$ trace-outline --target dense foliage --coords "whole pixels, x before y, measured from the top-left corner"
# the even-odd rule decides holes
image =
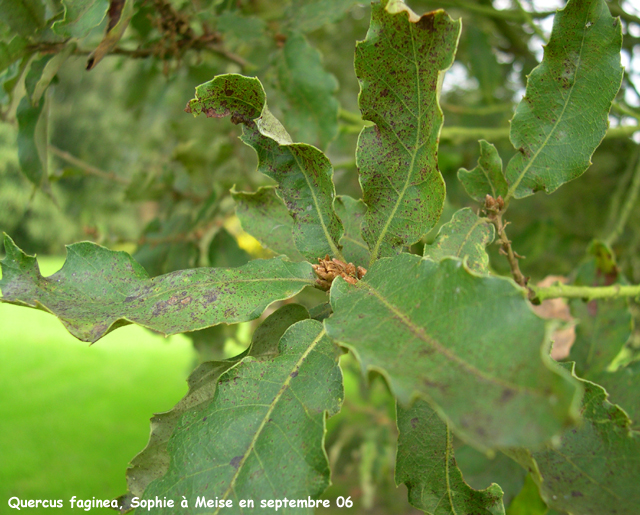
[[[131,322],[163,334],[187,333],[202,359],[189,378],[189,392],[171,411],[153,416],[149,444],[133,459],[127,472],[128,492],[117,500],[123,513],[142,499],[188,500],[184,513],[219,513],[220,505],[196,505],[198,496],[226,502],[228,513],[248,512],[239,504],[266,499],[349,499],[357,508],[397,514],[409,508],[393,489],[393,480],[407,486],[410,505],[431,514],[633,514],[639,504],[640,336],[634,329],[640,295],[640,149],[634,139],[640,128],[640,94],[636,88],[640,17],[627,2],[571,0],[557,12],[537,10],[535,3],[449,0],[438,2],[382,0],[370,6],[343,0],[200,0],[0,0],[1,154],[0,225],[5,232],[0,301],[49,311],[79,340],[91,342]],[[64,241],[91,239],[69,245],[63,269],[49,277],[41,276],[36,259],[21,250],[57,252]],[[249,322],[254,330],[249,347],[238,351],[238,329]],[[311,508],[284,507],[283,512],[312,512]],[[163,505],[154,512],[176,513]]]

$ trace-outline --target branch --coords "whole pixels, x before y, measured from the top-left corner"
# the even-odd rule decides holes
[[[87,174],[91,175],[122,184],[126,185],[130,185],[130,180],[119,176],[112,172],[106,172],[95,167],[81,160],[67,152],[60,149],[52,145],[48,145],[48,150],[55,155],[68,162]]]
[[[640,285],[627,286],[625,285],[615,285],[598,287],[566,285],[560,283],[547,287],[539,287],[531,286],[532,299],[541,301],[553,298],[578,298],[590,300],[595,299],[609,299],[625,297],[640,297]]]

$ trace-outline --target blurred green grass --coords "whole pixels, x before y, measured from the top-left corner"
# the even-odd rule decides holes
[[[129,461],[146,445],[149,433],[149,418],[155,413],[169,410],[187,391],[186,378],[195,364],[195,357],[190,343],[186,338],[178,336],[166,339],[136,326],[127,326],[111,333],[92,346],[74,339],[56,318],[42,311],[4,304],[0,304],[0,513],[9,513],[8,498],[15,496],[24,499],[63,499],[65,508],[53,510],[58,514],[79,513],[82,509],[70,509],[69,499],[74,495],[81,499],[112,499],[126,492],[125,472]],[[62,266],[63,258],[38,258],[43,275],[50,275]],[[50,509],[28,508],[14,513],[51,513]],[[114,514],[112,510],[96,508],[91,513]]]

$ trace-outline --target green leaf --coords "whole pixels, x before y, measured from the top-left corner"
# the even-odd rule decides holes
[[[304,36],[298,33],[292,32],[287,35],[286,43],[276,58],[275,67],[280,91],[288,101],[289,108],[284,110],[284,117],[286,125],[297,140],[315,145],[319,148],[326,148],[327,144],[336,137],[338,129],[338,102],[335,96],[338,86],[336,78],[325,70],[322,64],[320,53],[310,45]]]
[[[54,23],[52,28],[55,33],[61,36],[72,38],[82,38],[89,34],[91,30],[100,24],[106,15],[109,8],[109,0],[62,0],[64,7],[64,18]]]
[[[454,432],[480,450],[518,445],[533,446],[545,441],[577,419],[575,404],[580,388],[547,357],[549,340],[544,321],[535,315],[526,299],[526,292],[509,279],[470,274],[459,261],[448,257],[438,263],[414,255],[402,254],[396,257],[379,260],[354,287],[341,279],[334,280],[331,291],[331,302],[334,313],[325,323],[329,336],[356,353],[364,371],[375,370],[383,374],[400,403],[407,406],[416,395],[428,399],[439,415],[445,418]]]
[[[499,196],[505,198],[508,190],[508,186],[502,170],[502,161],[495,146],[484,140],[480,140],[480,156],[478,160],[478,166],[471,170],[461,169],[458,172],[458,178],[471,198],[480,202],[484,202],[486,195],[489,194],[495,199]]]
[[[241,222],[243,229],[254,237],[265,247],[278,254],[286,255],[295,262],[303,259],[299,252],[295,249],[292,236],[293,221],[281,199],[276,194],[276,187],[260,187],[256,193],[231,191],[232,196],[236,202],[236,213]]]
[[[38,30],[44,27],[46,23],[45,4],[40,0],[0,0],[0,11],[2,14],[2,22],[8,25],[11,31],[21,36],[29,36]]]
[[[8,42],[0,41],[0,73],[6,69],[13,63],[25,55],[27,51],[27,40],[20,36],[16,35]]]
[[[313,146],[301,143],[293,143],[283,126],[268,110],[265,94],[259,79],[233,74],[219,76],[196,88],[196,98],[190,101],[187,110],[197,115],[204,112],[209,117],[231,116],[232,123],[244,123],[242,140],[256,151],[259,161],[258,170],[280,183],[277,192],[284,201],[293,220],[293,239],[298,250],[308,259],[322,257],[326,254],[341,258],[338,244],[343,232],[343,227],[333,208],[335,189],[332,179],[333,171],[331,164],[324,154]]]
[[[337,214],[344,226],[344,233],[340,241],[340,245],[342,245],[342,252],[346,262],[362,266],[368,264],[370,257],[368,248],[361,235],[361,224],[367,209],[366,206],[362,200],[356,200],[351,197],[344,195],[336,197],[334,206]]]
[[[371,24],[365,40],[356,46],[355,68],[361,88],[359,103],[363,119],[374,122],[374,126],[364,128],[359,137],[356,157],[365,204],[369,207],[363,225],[363,236],[371,251],[372,260],[397,253],[405,246],[415,243],[437,223],[444,205],[445,185],[437,166],[437,148],[443,117],[438,100],[444,72],[452,65],[460,31],[460,21],[454,21],[443,11],[434,11],[419,17],[399,0],[383,0],[382,4],[372,4]]]
[[[133,458],[127,471],[127,479],[128,493],[119,499],[120,504],[124,504],[125,510],[129,508],[133,497],[141,497],[151,482],[164,476],[169,469],[171,458],[167,445],[181,418],[187,414],[193,415],[209,410],[214,400],[217,385],[222,374],[234,366],[248,354],[246,352],[231,360],[203,363],[191,373],[188,379],[189,390],[186,396],[170,411],[155,415],[151,420],[151,432],[148,444],[140,453]],[[296,304],[289,304],[279,309],[266,318],[254,334],[251,348],[249,355],[255,358],[273,355],[277,348],[277,343],[288,327],[299,321],[307,319],[309,315],[304,307]]]
[[[630,422],[624,411],[607,401],[605,389],[586,380],[580,380],[585,390],[582,406],[583,422],[581,426],[564,432],[558,445],[549,445],[535,453],[524,449],[513,453],[523,466],[534,472],[534,479],[538,485],[543,499],[551,509],[584,515],[609,515],[636,512],[640,502],[638,457],[640,453],[640,433],[630,430]],[[569,370],[573,363],[562,364]]]
[[[289,6],[287,18],[290,22],[290,26],[296,30],[304,33],[313,31],[325,25],[336,22],[345,15],[350,8],[358,2],[358,0],[293,0]]]
[[[339,411],[343,396],[342,378],[338,363],[340,350],[325,334],[321,322],[305,320],[290,326],[279,341],[270,341],[272,349],[277,349],[277,355],[254,356],[253,351],[218,378],[215,395],[206,408],[187,412],[181,418],[167,446],[172,460],[168,472],[145,490],[144,498],[166,497],[180,500],[185,495],[193,512],[198,497],[230,501],[233,506],[232,514],[245,512],[237,503],[242,499],[293,499],[317,498],[329,484],[329,464],[324,450],[325,418]],[[285,513],[314,513],[311,509],[287,509]],[[175,513],[175,509],[158,508],[157,513]]]
[[[443,225],[433,243],[424,247],[424,256],[437,261],[450,256],[464,259],[466,256],[469,269],[477,273],[484,274],[489,272],[489,258],[484,248],[494,241],[495,227],[484,218],[480,218],[469,208],[463,208],[455,213],[450,221]]]
[[[570,302],[571,314],[580,321],[576,327],[576,337],[570,352],[570,359],[576,362],[576,371],[581,377],[590,379],[592,375],[603,371],[619,353],[631,336],[633,322],[627,298],[617,299],[596,299],[586,302],[581,299],[572,299]],[[592,256],[579,267],[574,283],[578,286],[608,286],[612,284],[625,284],[617,266],[612,251],[605,245],[597,241],[592,244],[589,252]]]
[[[235,238],[227,231],[222,227],[216,234],[209,245],[208,254],[209,266],[216,267],[239,267],[249,262],[251,257],[246,251],[239,247]]]
[[[116,252],[86,241],[67,246],[67,258],[61,270],[48,278],[41,277],[35,258],[26,255],[5,235],[5,258],[2,262],[3,275],[0,285],[3,296],[1,301],[43,309],[59,317],[71,334],[84,341],[94,342],[110,331],[128,323],[134,323],[168,335],[201,329],[221,323],[234,323],[251,320],[260,316],[264,309],[273,302],[291,297],[315,282],[315,275],[309,263],[292,263],[279,258],[268,260],[255,260],[242,267],[229,269],[201,268],[175,272],[153,278],[130,256],[124,252]]]
[[[615,372],[607,372],[605,371],[589,376],[592,381],[605,388],[608,394],[608,401],[621,407],[628,415],[632,422],[632,428],[636,431],[640,431],[640,361],[636,361],[626,366],[618,368]]]
[[[27,94],[34,106],[38,104],[42,96],[55,76],[58,72],[60,68],[72,53],[76,47],[76,43],[69,43],[62,48],[58,53],[45,55],[32,62],[28,73],[25,78],[25,86]]]
[[[557,12],[550,40],[546,46],[542,63],[532,71],[529,77],[525,96],[518,106],[511,124],[510,140],[518,151],[508,164],[505,175],[509,184],[508,197],[522,198],[541,190],[551,193],[563,184],[582,175],[591,164],[591,156],[602,140],[608,127],[608,115],[612,102],[620,87],[623,71],[620,62],[622,39],[620,20],[612,18],[605,0],[570,0],[565,8]]]
[[[98,46],[88,57],[86,69],[89,70],[93,69],[102,59],[106,55],[115,47],[123,35],[129,23],[135,12],[133,4],[135,0],[120,0],[111,2],[111,7],[108,12],[109,18],[105,34]],[[117,9],[112,7],[117,5]]]
[[[409,503],[428,514],[437,515],[456,515],[460,514],[491,515],[504,514],[502,489],[496,484],[492,484],[485,490],[480,491],[472,489],[464,480],[455,460],[451,433],[448,427],[429,406],[426,402],[418,400],[408,410],[398,407],[397,418],[399,433],[396,470],[396,483],[406,483],[409,493]]]
[[[523,487],[507,510],[507,515],[551,515],[548,510],[546,505],[540,496],[538,487],[530,474],[527,474],[525,482]]]
[[[503,501],[505,508],[509,506],[513,498],[517,496],[522,489],[527,473],[520,465],[501,452],[497,452],[492,458],[468,445],[463,445],[455,448],[455,458],[458,466],[462,472],[465,482],[474,489],[479,490],[487,487],[492,483],[497,483],[504,492]]]
[[[26,96],[21,99],[16,112],[16,117],[18,124],[18,133],[17,142],[19,163],[23,174],[37,187],[46,192],[50,191],[48,176],[48,161],[47,157],[48,135],[48,102],[46,96],[42,96],[36,106],[32,105]]]

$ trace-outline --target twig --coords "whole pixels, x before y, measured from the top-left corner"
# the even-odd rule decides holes
[[[61,158],[75,166],[87,174],[95,176],[125,185],[129,185],[131,181],[130,180],[119,176],[112,172],[106,172],[95,167],[81,160],[67,152],[60,149],[52,145],[48,145],[48,150],[55,155]]]
[[[586,286],[565,285],[559,283],[548,287],[539,287],[531,286],[532,298],[541,301],[552,298],[579,298],[591,300],[598,299],[628,297],[640,297],[640,285],[634,285],[630,286],[615,284],[616,285],[596,287]]]
[[[610,246],[614,244],[622,233],[630,215],[636,203],[640,187],[640,160],[638,160],[636,164],[635,170],[632,182],[624,204],[620,212],[617,223],[614,229],[605,240],[605,243]]]
[[[482,116],[512,110],[513,106],[509,103],[501,103],[489,106],[479,107],[471,107],[454,105],[443,102],[441,102],[441,107],[445,110],[453,113]]]

